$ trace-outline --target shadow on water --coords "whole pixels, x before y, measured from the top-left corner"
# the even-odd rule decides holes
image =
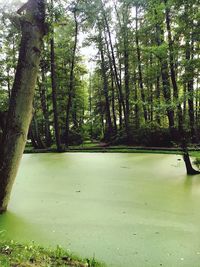
[[[39,235],[38,230],[34,229],[34,226],[13,212],[8,211],[5,213],[0,215],[0,239],[3,240],[11,240],[23,242],[31,242],[36,234]]]
[[[188,189],[192,187],[193,186],[200,186],[200,174],[196,174],[198,175],[186,175],[185,178],[185,183],[184,181],[185,188],[189,188]]]

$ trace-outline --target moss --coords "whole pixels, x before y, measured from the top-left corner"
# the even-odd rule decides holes
[[[56,266],[62,267],[66,266],[87,267],[101,267],[105,266],[99,263],[98,263],[93,259],[88,259],[82,260],[66,251],[59,246],[54,250],[50,249],[45,249],[45,248],[34,245],[34,243],[28,245],[22,244],[17,243],[13,241],[0,241],[0,266],[3,267],[51,267],[58,267]]]

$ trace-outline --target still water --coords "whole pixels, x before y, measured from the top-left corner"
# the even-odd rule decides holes
[[[146,154],[124,154],[78,153],[64,153],[62,154],[36,154],[24,155],[18,176],[15,183],[8,211],[5,215],[0,216],[0,237],[12,239],[22,242],[34,240],[38,244],[49,246],[54,246],[58,244],[83,257],[94,257],[110,266],[117,267],[154,267],[158,266],[173,267],[200,267],[200,174],[193,178],[186,176],[184,166],[180,156],[176,155]]]

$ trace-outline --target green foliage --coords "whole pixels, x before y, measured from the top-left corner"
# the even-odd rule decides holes
[[[169,147],[172,145],[171,141],[171,137],[168,129],[160,127],[161,126],[154,122],[147,124],[141,126],[141,127],[137,133],[137,142],[144,145],[144,146],[155,147]]]
[[[64,139],[63,134],[66,129],[66,121],[67,105],[70,98],[70,75],[75,37],[75,30],[74,11],[76,10],[78,26],[78,36],[79,40],[75,57],[74,76],[69,118],[70,142],[77,144],[89,139],[105,140],[109,139],[116,144],[127,143],[127,131],[125,127],[125,118],[124,109],[128,110],[130,134],[129,141],[139,145],[170,145],[169,134],[169,110],[174,114],[174,127],[178,132],[178,106],[182,106],[184,127],[189,129],[190,134],[194,123],[196,143],[198,142],[199,112],[200,98],[198,86],[199,82],[198,74],[200,69],[199,56],[199,20],[198,1],[172,0],[163,1],[157,0],[133,0],[103,1],[99,0],[61,1],[54,0],[52,5],[48,0],[46,21],[49,25],[49,32],[45,38],[44,46],[34,104],[35,116],[39,133],[38,137],[46,145],[47,126],[53,142],[55,141],[54,114],[52,99],[50,43],[51,38],[54,37],[55,47],[55,59],[57,90],[57,108],[59,127],[63,143]],[[6,8],[0,16],[0,111],[7,110],[9,101],[9,91],[11,90],[18,56],[20,33],[19,20]],[[96,51],[96,56],[92,60],[95,66],[89,75],[82,50],[83,46]],[[111,116],[112,130],[108,133],[108,117],[106,104],[104,79],[107,80],[108,103]],[[177,87],[177,94],[174,90],[171,74],[171,66],[173,62]],[[166,20],[167,11],[169,11],[171,42],[170,44]],[[102,46],[106,79],[103,78],[100,46]],[[117,78],[121,88],[122,96],[120,96]],[[147,118],[145,118],[144,111],[146,107]],[[44,101],[46,106],[46,114],[44,110]],[[167,82],[167,86],[163,84]]]
[[[198,157],[194,160],[193,164],[194,163],[199,170],[200,170],[200,158]]]

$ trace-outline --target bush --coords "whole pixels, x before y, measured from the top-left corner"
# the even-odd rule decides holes
[[[172,145],[171,138],[169,130],[170,129],[162,128],[157,124],[158,123],[152,122],[141,126],[137,133],[137,140],[138,144],[145,145],[145,146],[162,147],[168,147]]]
[[[144,124],[138,129],[135,129],[135,125],[130,125],[130,133],[129,140],[127,140],[127,135],[125,129],[120,130],[112,139],[111,142],[112,145],[135,145],[151,147],[169,147],[173,145],[169,129],[167,128],[163,128],[158,124],[155,122],[152,122]],[[176,139],[178,139],[173,141],[175,142],[180,139],[178,132],[176,134]]]
[[[69,132],[69,145],[81,145],[83,143],[83,139],[81,133],[80,133],[76,131],[71,129]],[[61,135],[61,143],[64,144],[65,144],[65,133],[64,131]]]
[[[160,127],[160,125],[154,122],[153,122],[146,124],[141,127],[138,132],[138,141],[142,144],[146,146],[152,146],[159,147],[161,146],[168,147],[172,145],[170,136],[169,129],[163,128]]]

